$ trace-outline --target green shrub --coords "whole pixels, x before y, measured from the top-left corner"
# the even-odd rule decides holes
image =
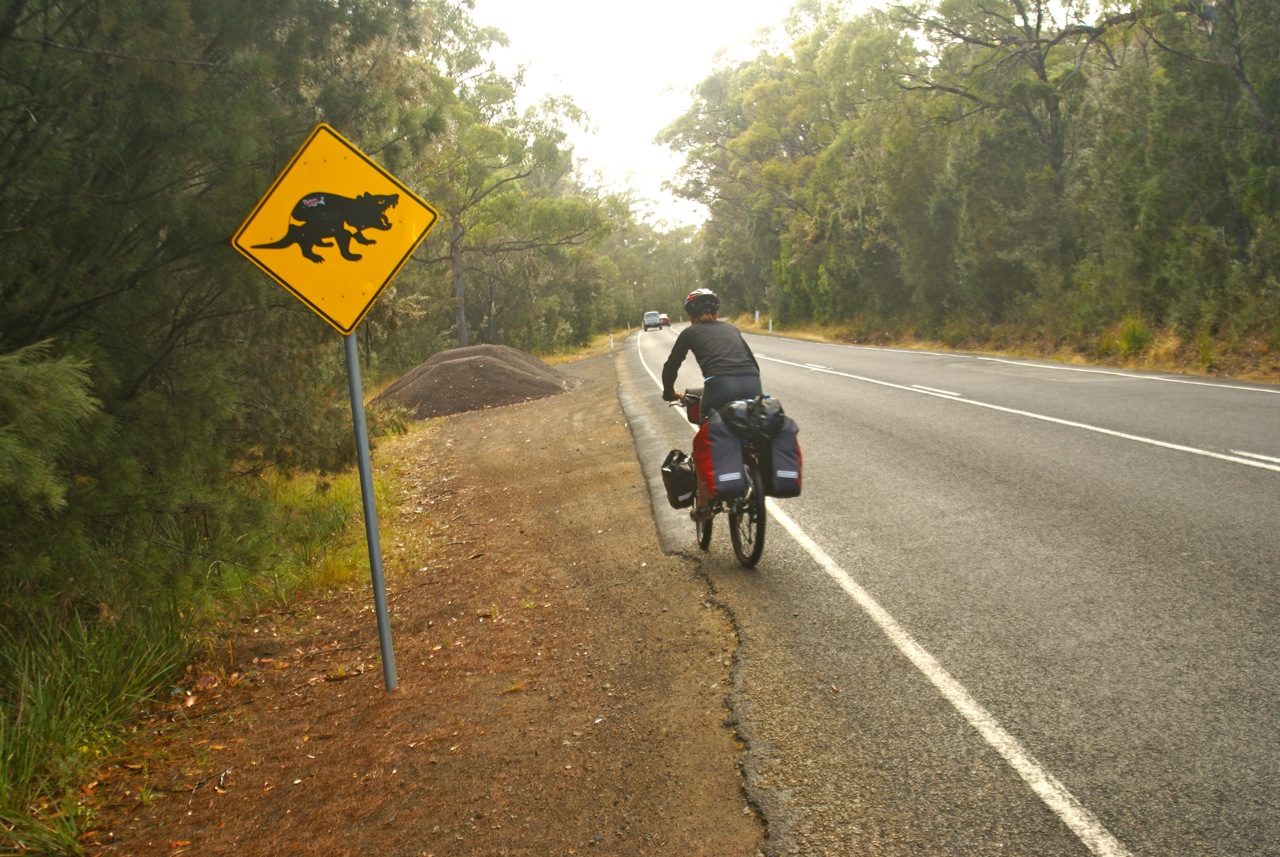
[[[114,727],[134,711],[161,681],[178,670],[188,653],[176,611],[150,608],[123,619],[110,615],[92,617],[46,613],[27,617],[20,627],[7,626],[0,634],[0,793],[0,844],[11,850],[53,854],[78,854],[77,835],[85,814],[68,795],[72,786],[88,778],[110,746]]]
[[[76,799],[77,787],[89,777],[121,733],[122,724],[186,662],[200,635],[229,617],[270,604],[292,603],[303,593],[341,581],[361,566],[363,548],[358,481],[353,474],[330,480],[313,476],[262,478],[225,506],[193,508],[156,518],[147,540],[78,544],[79,564],[73,580],[46,557],[24,568],[21,552],[11,551],[0,563],[0,853],[79,854],[78,837],[91,820]]]
[[[1133,316],[1128,316],[1122,322],[1119,333],[1116,339],[1116,347],[1120,356],[1125,359],[1133,359],[1141,356],[1150,348],[1154,341],[1154,335],[1142,320]]]

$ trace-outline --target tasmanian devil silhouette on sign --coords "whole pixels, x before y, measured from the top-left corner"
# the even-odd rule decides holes
[[[253,249],[281,249],[296,244],[305,258],[315,263],[322,263],[325,259],[313,250],[317,247],[332,247],[336,243],[343,258],[349,261],[359,261],[363,256],[350,251],[351,240],[363,245],[374,245],[376,241],[363,235],[363,230],[370,229],[385,231],[391,229],[391,224],[385,213],[387,209],[395,207],[399,200],[399,194],[379,195],[364,193],[353,199],[330,193],[317,192],[304,196],[293,209],[285,237],[276,242],[254,245]]]

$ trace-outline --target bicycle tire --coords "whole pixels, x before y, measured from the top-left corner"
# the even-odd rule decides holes
[[[707,551],[709,548],[713,528],[712,525],[714,518],[710,517],[702,521],[695,522],[698,547],[703,551]]]
[[[730,535],[734,551],[742,567],[751,568],[757,564],[764,550],[766,511],[762,477],[758,466],[749,463],[745,468],[748,481],[747,492],[735,504],[736,511],[729,514]]]

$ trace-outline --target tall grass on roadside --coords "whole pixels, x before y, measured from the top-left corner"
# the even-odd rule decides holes
[[[277,606],[289,606],[301,596],[343,583],[361,565],[368,565],[364,550],[360,489],[357,477],[353,473],[327,480],[311,477],[268,480],[263,486],[273,497],[268,518],[264,523],[271,544],[263,546],[273,560],[256,575],[244,601],[249,609],[260,609],[264,602]]]
[[[74,575],[29,570],[26,578],[0,566],[0,854],[81,855],[80,838],[93,822],[89,809],[80,802],[80,791],[109,753],[117,751],[126,724],[143,702],[165,691],[206,636],[216,636],[218,625],[267,606],[288,605],[309,593],[341,583],[367,566],[360,522],[359,485],[354,473],[337,477],[271,477],[258,480],[235,507],[203,517],[197,527],[184,517],[155,523],[151,538],[129,550],[117,544],[99,544],[77,555]]]
[[[0,629],[0,770],[0,850],[53,854],[80,854],[77,841],[84,815],[69,786],[84,782],[110,746],[110,728],[126,719],[166,675],[178,669],[187,654],[179,619],[174,610],[149,609],[128,620],[102,620],[78,615],[29,617],[25,627]]]

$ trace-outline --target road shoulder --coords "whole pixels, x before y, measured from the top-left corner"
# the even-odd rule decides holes
[[[376,451],[374,471],[393,499],[380,510],[399,689],[387,694],[382,687],[371,595],[366,585],[251,621],[225,646],[233,653],[224,684],[184,715],[157,713],[140,733],[136,759],[146,759],[149,800],[138,800],[139,773],[127,767],[113,782],[93,853],[142,855],[176,853],[448,855],[476,854],[755,855],[763,849],[764,827],[743,798],[739,743],[725,721],[735,637],[729,619],[713,604],[692,560],[662,553],[653,524],[649,496],[618,401],[612,356],[605,355],[558,367],[582,383],[568,393],[519,405],[463,414],[421,426]]]

